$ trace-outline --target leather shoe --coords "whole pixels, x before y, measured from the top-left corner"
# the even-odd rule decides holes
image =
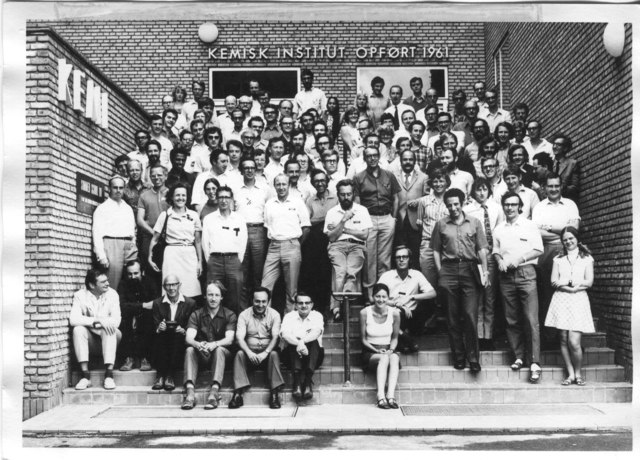
[[[313,398],[313,382],[310,377],[307,377],[303,383],[302,396],[303,400],[309,400]]]
[[[155,381],[152,387],[152,390],[162,390],[164,387],[164,377],[160,376],[158,376]]]
[[[169,376],[165,378],[164,387],[165,390],[168,391],[172,391],[175,389],[175,385],[172,377],[170,376]]]
[[[463,370],[465,367],[465,361],[463,360],[456,360],[453,366],[456,370]]]
[[[302,390],[300,385],[295,385],[292,392],[292,396],[297,400],[301,399],[303,395]]]
[[[186,410],[190,410],[194,408],[196,404],[195,389],[191,387],[189,387],[188,389],[187,387],[187,392],[182,405],[180,409]]]
[[[235,409],[239,408],[243,406],[243,399],[242,394],[235,392],[234,392],[230,401],[228,405],[229,409]]]
[[[481,367],[479,363],[477,362],[471,362],[469,366],[472,373],[477,373],[481,371]]]
[[[272,391],[270,397],[269,407],[272,409],[280,409],[281,405],[278,391]]]

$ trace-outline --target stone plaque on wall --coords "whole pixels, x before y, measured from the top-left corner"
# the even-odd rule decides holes
[[[106,196],[106,184],[94,178],[81,173],[77,173],[76,180],[76,192],[77,200],[76,207],[77,211],[85,214],[92,215],[96,207],[103,202]]]

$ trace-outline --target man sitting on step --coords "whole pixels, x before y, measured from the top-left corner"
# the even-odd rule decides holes
[[[119,300],[117,292],[109,286],[107,270],[100,268],[92,268],[87,271],[85,279],[85,287],[75,293],[69,319],[70,325],[73,329],[73,342],[75,354],[82,371],[82,377],[76,385],[76,390],[83,390],[91,386],[90,376],[88,370],[89,352],[98,352],[101,347],[104,364],[106,369],[104,383],[104,389],[111,390],[117,388],[113,379],[113,368],[115,360],[117,345],[122,335],[118,329],[121,319]]]
[[[279,409],[281,405],[279,397],[279,390],[285,385],[280,369],[280,359],[276,347],[280,332],[281,320],[277,311],[268,307],[271,297],[271,291],[264,287],[259,287],[254,290],[253,299],[253,306],[240,313],[236,333],[236,341],[240,349],[235,356],[233,369],[234,391],[232,398],[229,404],[229,409],[237,409],[243,405],[243,392],[251,385],[247,373],[247,369],[261,368],[266,371],[268,381],[271,391],[269,407],[273,409]]]
[[[312,379],[314,372],[322,363],[324,356],[324,350],[322,346],[322,334],[324,329],[323,316],[320,312],[313,310],[314,303],[310,296],[302,291],[298,291],[296,298],[295,310],[286,314],[283,320],[280,335],[285,344],[283,359],[288,359],[287,363],[293,371],[293,397],[298,401],[302,399],[309,400],[313,398]],[[304,373],[304,379],[301,384],[302,373]]]
[[[120,367],[120,371],[130,371],[136,366],[136,361],[140,361],[140,371],[148,371],[152,370],[150,362],[153,338],[153,324],[152,307],[155,288],[152,281],[143,272],[140,262],[136,260],[125,263],[125,276],[118,287],[122,320],[120,326],[122,334],[122,340],[119,351],[120,356],[125,358],[124,364]]]
[[[234,340],[237,323],[237,316],[233,311],[221,306],[224,288],[219,281],[214,281],[207,286],[206,293],[206,307],[195,310],[191,315],[188,322],[185,342],[187,346],[184,363],[184,367],[186,395],[181,408],[187,410],[192,409],[195,405],[195,384],[198,374],[199,363],[201,362],[209,368],[212,374],[212,381],[210,391],[204,409],[208,410],[217,408],[220,400],[219,390],[223,380],[226,361],[230,359],[231,355],[230,349]]]

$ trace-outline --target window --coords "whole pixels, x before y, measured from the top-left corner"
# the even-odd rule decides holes
[[[209,95],[215,102],[217,106],[224,106],[224,98],[230,95],[238,97],[242,95],[249,95],[249,81],[256,80],[260,83],[260,89],[268,92],[272,103],[278,104],[281,99],[293,99],[300,88],[300,68],[247,68],[243,67],[229,68],[209,68]]]

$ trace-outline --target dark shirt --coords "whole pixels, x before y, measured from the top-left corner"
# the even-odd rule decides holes
[[[459,170],[465,171],[471,174],[475,181],[477,177],[476,170],[473,161],[465,154],[460,154],[456,160],[456,164]],[[439,158],[435,158],[427,167],[427,171],[426,172],[429,177],[432,177],[435,170],[439,169],[444,167]]]
[[[524,165],[520,168],[521,172],[521,182],[525,187],[530,188],[532,187],[532,183],[536,178],[535,169],[532,165],[526,164],[522,164]]]
[[[147,189],[147,188],[142,182],[136,186],[129,181],[125,186],[123,193],[123,200],[128,204],[135,210],[137,211],[137,206],[139,199],[141,193]]]
[[[155,329],[159,326],[163,319],[168,322],[171,319],[170,302],[163,302],[164,298],[164,295],[154,300],[152,307]],[[188,297],[184,297],[184,301],[179,302],[174,321],[175,320],[182,328],[186,328],[187,324],[192,312],[196,309],[196,302],[192,299]]]
[[[195,340],[199,342],[204,341],[210,342],[217,341],[224,339],[227,331],[235,331],[237,323],[237,317],[235,313],[226,308],[220,306],[213,319],[209,313],[208,308],[204,307],[193,312],[189,318],[187,328],[195,329],[197,332]]]
[[[370,215],[377,216],[391,214],[393,211],[393,203],[395,195],[400,192],[400,187],[395,176],[390,172],[378,167],[379,174],[377,178],[366,169],[354,176],[354,195],[360,197],[360,204],[368,209]]]
[[[441,253],[441,260],[451,260],[460,259],[468,261],[478,261],[477,252],[482,249],[488,249],[488,245],[483,228],[483,224],[477,219],[463,213],[464,218],[461,224],[455,224],[449,216],[437,222],[431,235],[430,248]]]
[[[120,307],[122,314],[126,311],[132,311],[135,316],[142,314],[143,310],[142,303],[154,300],[155,296],[155,290],[153,282],[144,275],[141,280],[132,280],[124,277],[118,286],[118,292],[120,299]]]

